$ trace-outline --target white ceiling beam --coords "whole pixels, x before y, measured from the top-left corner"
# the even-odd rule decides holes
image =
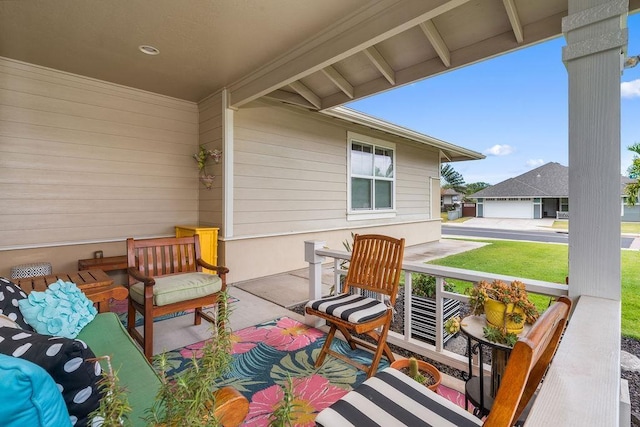
[[[364,52],[369,59],[391,85],[395,85],[395,72],[379,52],[374,46],[372,46],[364,50]]]
[[[289,86],[318,109],[322,108],[321,107],[321,99],[310,89],[301,82],[297,81],[289,83]]]
[[[420,24],[420,27],[433,47],[445,66],[448,68],[451,66],[450,54],[449,50],[437,29],[431,19]]]
[[[519,43],[523,43],[524,39],[523,27],[522,27],[516,7],[515,0],[502,0],[509,19],[512,28],[517,42]]]
[[[500,54],[521,48],[522,44],[517,43],[510,30],[499,35],[451,52],[452,61],[455,65],[448,69],[443,64],[440,58],[434,58],[401,70],[396,71],[396,87],[410,83],[487,59]],[[524,44],[528,44],[548,39],[557,35],[557,31],[566,12],[561,12],[545,19],[535,22],[524,27],[527,37]],[[358,99],[390,89],[390,85],[384,78],[380,77],[371,81],[354,86],[354,99]],[[322,98],[323,110],[329,109],[350,102],[350,98],[338,92]]]
[[[270,99],[289,104],[300,106],[306,108],[312,109],[316,109],[316,107],[301,96],[295,93],[290,92],[283,90],[278,89],[268,94],[264,95],[264,98]]]
[[[332,66],[328,66],[322,69],[322,71],[343,93],[353,100],[354,94],[354,90],[352,85]]]
[[[466,3],[471,0],[379,0],[370,2],[352,14],[337,22],[322,33],[297,46],[244,78],[230,85],[231,98],[230,106],[239,107],[279,88],[309,75],[378,43],[394,36]]]

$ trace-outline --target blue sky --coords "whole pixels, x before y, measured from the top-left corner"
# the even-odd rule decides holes
[[[462,174],[467,183],[483,181],[493,184],[518,175],[550,161],[568,165],[568,129],[567,72],[561,60],[562,46],[566,45],[564,38],[560,37],[543,43],[355,102],[346,106],[365,113],[460,146],[480,152],[488,156],[483,160],[452,163],[453,167]],[[634,155],[627,150],[627,146],[640,141],[640,65],[625,71],[621,77],[622,93],[621,173],[625,173]],[[628,55],[640,55],[640,13],[628,18],[629,40]]]

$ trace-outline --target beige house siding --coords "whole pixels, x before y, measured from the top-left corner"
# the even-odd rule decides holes
[[[208,190],[201,184],[199,184],[199,221],[198,225],[221,227],[222,223],[223,201],[223,193],[222,189],[223,181],[223,176],[222,161],[217,164],[211,159],[207,161],[206,170],[207,173],[215,176],[212,188]],[[199,116],[199,144],[210,150],[218,149],[223,151],[223,139],[222,110],[223,102],[220,92],[206,99],[198,104]]]
[[[0,201],[0,274],[7,275],[12,264],[55,258],[57,250],[49,249],[47,257],[37,248],[64,246],[65,260],[54,261],[54,269],[59,271],[74,266],[76,259],[90,256],[93,250],[103,249],[103,245],[92,247],[91,243],[122,242],[104,245],[106,255],[124,253],[124,239],[129,236],[171,235],[175,224],[196,221],[198,210],[197,170],[192,155],[198,142],[198,110],[195,104],[66,73],[0,58]]]
[[[379,224],[431,219],[429,176],[438,176],[438,155],[435,150],[385,134],[337,120],[266,104],[257,104],[235,113],[235,212],[234,221],[235,237],[304,232]],[[357,220],[347,221],[347,130],[396,143],[397,168],[396,183],[396,217],[391,219]]]
[[[295,232],[332,228],[343,224],[346,206],[346,156],[344,139],[346,134],[343,129],[301,114],[292,113],[282,108],[256,103],[255,107],[235,112],[234,236],[240,236]]]
[[[407,245],[433,241],[440,238],[440,217],[432,215],[432,183],[430,177],[438,177],[439,153],[435,149],[357,125],[307,112],[255,101],[250,107],[235,112],[234,131],[235,156],[234,197],[234,236],[219,242],[225,254],[225,263],[230,269],[229,282],[236,282],[305,267],[304,256],[304,240],[323,240],[332,248],[342,248],[342,242],[350,238],[350,232],[365,233],[381,233],[407,238]],[[396,216],[392,218],[361,220],[347,220],[347,131],[353,132],[396,143]],[[439,204],[439,189],[434,195]]]
[[[361,234],[372,233],[384,234],[396,237],[405,237],[407,246],[439,240],[441,231],[441,223],[439,219],[379,226],[369,226],[352,230],[337,230],[266,237],[260,237],[232,240],[224,242],[226,255],[225,265],[231,270],[228,276],[230,282],[235,283],[308,267],[304,259],[304,242],[308,240],[316,240],[325,242],[326,246],[334,249],[343,250],[343,242],[351,240],[350,231]],[[327,258],[327,262],[334,261]]]

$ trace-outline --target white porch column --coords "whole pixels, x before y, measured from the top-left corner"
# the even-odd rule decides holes
[[[305,241],[305,261],[309,263],[309,300],[314,300],[322,297],[322,263],[325,259],[325,257],[316,255],[316,250],[321,249],[325,246],[326,242],[312,240],[310,241]],[[320,327],[323,322],[319,318],[305,314],[305,324],[315,327]]]
[[[620,213],[619,209],[620,191],[620,81],[622,65],[621,54],[627,43],[626,16],[628,12],[628,0],[569,0],[569,14],[562,22],[567,45],[563,50],[563,60],[568,71],[569,89],[569,187],[570,219],[569,248],[569,296],[589,295],[620,301],[621,262],[620,257]]]
[[[233,224],[234,202],[234,110],[229,107],[229,98],[228,89],[222,89],[221,101],[222,105],[222,122],[223,154],[223,187],[222,191],[223,203],[223,213],[222,211],[224,239],[234,236]]]

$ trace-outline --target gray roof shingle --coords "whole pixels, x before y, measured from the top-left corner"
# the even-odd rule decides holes
[[[508,179],[499,183],[468,196],[475,198],[500,197],[568,197],[568,167],[555,162],[550,162],[546,164],[513,178]],[[627,184],[636,181],[625,176],[621,176],[621,195],[625,194],[624,190]]]
[[[475,193],[470,196],[474,198],[483,197],[568,197],[568,167],[555,162],[550,162],[546,164],[513,178],[511,178]]]

